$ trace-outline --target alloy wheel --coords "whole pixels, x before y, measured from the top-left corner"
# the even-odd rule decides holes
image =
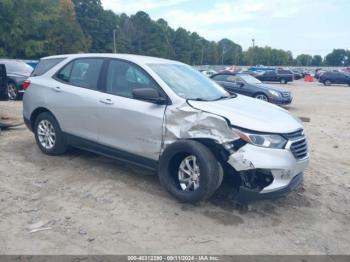
[[[255,98],[259,99],[260,100],[266,101],[267,103],[268,99],[267,96],[262,94],[258,94]]]
[[[7,89],[8,99],[13,100],[15,100],[17,96],[17,92],[16,87],[13,83],[9,83],[7,87]]]
[[[198,189],[199,187],[200,171],[199,166],[197,162],[196,156],[192,155],[190,155],[183,159],[179,166],[178,174],[178,178],[180,186],[183,191],[194,191]]]
[[[55,145],[56,141],[56,133],[54,128],[51,122],[47,120],[41,120],[38,125],[37,132],[38,138],[41,145],[43,147],[48,150],[52,149]]]

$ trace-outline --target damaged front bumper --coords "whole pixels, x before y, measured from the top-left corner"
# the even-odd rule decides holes
[[[274,149],[255,146],[248,143],[236,152],[232,153],[229,157],[228,162],[240,175],[242,181],[238,195],[237,200],[241,202],[253,200],[274,198],[283,196],[295,189],[303,182],[303,172],[307,166],[309,161],[308,156],[301,160],[296,159],[289,149]]]

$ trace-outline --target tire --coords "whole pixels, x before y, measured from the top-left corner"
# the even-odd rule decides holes
[[[327,80],[324,81],[324,85],[327,86],[329,86],[333,83],[331,81],[327,79]]]
[[[269,102],[268,98],[265,94],[261,93],[258,93],[254,95],[254,98],[268,102]]]
[[[220,185],[222,181],[223,172],[220,168],[218,161],[210,150],[205,146],[197,141],[187,140],[175,142],[167,147],[160,158],[158,174],[160,182],[165,189],[180,202],[195,203],[205,200],[211,197]],[[194,181],[192,186],[187,189],[185,182],[181,183],[180,178],[183,170],[188,166],[185,164],[187,159],[191,164],[191,157],[195,157],[195,161],[192,161],[192,168],[196,162],[198,169],[197,168],[198,175],[197,188],[195,188],[196,183]],[[195,172],[189,172],[190,169],[185,170],[192,174]],[[182,164],[184,169],[181,169]],[[191,170],[197,170],[195,168]]]
[[[281,79],[280,82],[282,84],[287,84],[289,82],[285,79]]]
[[[8,82],[6,91],[7,93],[7,95],[8,99],[14,101],[19,99],[19,94],[16,84],[13,82]]]
[[[62,132],[58,123],[52,114],[48,112],[44,112],[39,114],[35,120],[34,128],[34,132],[37,145],[43,153],[51,156],[60,155],[66,152],[67,148],[64,141],[64,137]],[[51,139],[48,138],[49,135]]]

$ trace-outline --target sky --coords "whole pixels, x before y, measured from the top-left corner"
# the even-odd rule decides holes
[[[268,46],[292,51],[294,56],[304,53],[314,55],[319,54],[323,56],[329,53],[335,48],[350,49],[350,0],[101,0],[104,7],[118,13],[134,14],[138,11],[144,11],[149,14],[152,19],[156,20],[162,18],[166,20],[170,26],[174,28],[182,27],[190,31],[198,33],[207,39],[217,41],[223,38],[227,38],[241,45],[245,51],[252,43],[252,39],[255,38],[255,44],[259,46]]]

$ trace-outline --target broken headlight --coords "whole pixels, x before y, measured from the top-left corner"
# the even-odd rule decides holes
[[[238,130],[234,130],[237,132],[241,139],[248,143],[258,146],[268,148],[275,148],[280,149],[284,148],[287,142],[287,140],[281,136],[276,134],[258,134],[248,133]]]

